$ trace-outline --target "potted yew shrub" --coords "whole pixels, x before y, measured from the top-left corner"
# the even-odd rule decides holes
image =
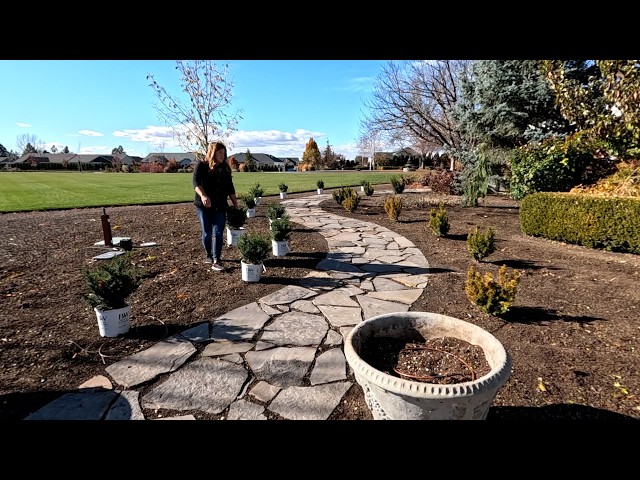
[[[229,206],[226,213],[227,231],[227,244],[231,246],[237,246],[237,242],[240,236],[244,234],[245,230],[244,225],[247,219],[247,208],[244,206],[233,207],[235,206]]]
[[[322,194],[325,186],[324,181],[321,179],[320,179],[316,181],[317,191],[318,194]]]
[[[285,256],[290,250],[288,241],[290,236],[291,229],[290,218],[287,214],[283,214],[272,221],[270,227],[270,234],[272,246],[272,254],[275,256]]]
[[[255,198],[252,193],[244,193],[239,195],[239,199],[243,202],[247,210],[246,216],[249,218],[254,218],[256,215],[256,203]]]
[[[264,268],[264,260],[268,257],[271,245],[268,236],[260,232],[247,232],[239,238],[237,246],[241,253],[241,266],[242,280],[248,282],[259,282]]]
[[[511,373],[511,358],[501,342],[489,332],[474,324],[452,317],[429,312],[412,311],[387,313],[369,318],[354,327],[345,340],[345,357],[364,393],[366,402],[375,420],[484,420],[499,389],[505,384]]]
[[[288,187],[288,185],[283,182],[278,185],[278,186],[280,194],[280,198],[282,199],[286,199],[287,195]]]
[[[83,269],[86,291],[84,297],[88,304],[93,308],[97,318],[100,335],[104,337],[116,337],[121,334],[127,333],[130,327],[131,306],[127,302],[128,296],[137,289],[141,282],[141,273],[131,262],[129,253],[125,253]]]

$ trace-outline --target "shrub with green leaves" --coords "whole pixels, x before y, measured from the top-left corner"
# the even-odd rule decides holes
[[[250,186],[249,193],[255,198],[259,198],[263,196],[265,191],[263,187],[261,186],[259,182],[256,182],[251,188]]]
[[[385,211],[390,219],[397,221],[401,213],[402,209],[402,199],[400,196],[392,195],[388,195],[385,199],[384,203],[384,207]]]
[[[450,228],[447,212],[445,208],[444,203],[441,202],[437,208],[430,210],[430,215],[429,224],[432,231],[436,236],[441,237],[445,236],[449,232]]]
[[[267,210],[266,212],[267,218],[273,221],[274,220],[281,217],[286,211],[286,207],[280,203],[274,202],[269,202],[267,205]]]
[[[249,264],[262,264],[271,251],[271,244],[269,236],[260,232],[248,232],[241,236],[238,240],[237,246],[242,255],[242,261]]]
[[[256,197],[250,192],[239,194],[238,197],[244,204],[248,209],[252,209],[256,207]]]
[[[333,190],[332,195],[333,199],[335,200],[338,205],[342,205],[344,200],[350,195],[352,191],[351,187],[347,187],[343,186],[339,189]]]
[[[483,232],[479,231],[479,226],[476,226],[475,229],[470,232],[467,237],[467,249],[474,259],[479,262],[480,261],[495,251],[495,232],[490,226]]]
[[[237,208],[233,206],[229,206],[226,213],[226,221],[230,228],[237,230],[243,227],[247,219],[247,207],[240,205]]]
[[[362,186],[364,190],[364,192],[366,196],[371,196],[374,192],[374,188],[369,181],[364,180],[362,183]]]
[[[323,180],[319,179],[318,181],[317,179],[316,185],[318,189],[324,189],[324,187],[325,185]]]
[[[288,185],[284,183],[279,183],[278,187],[280,192],[286,193],[288,190]]]
[[[404,192],[405,186],[404,177],[401,175],[392,175],[390,178],[390,183],[391,181],[392,188],[395,194],[400,194]]]
[[[507,269],[506,265],[502,265],[498,272],[498,281],[494,280],[490,272],[487,272],[484,276],[471,265],[468,271],[465,289],[466,295],[470,301],[484,312],[490,315],[498,316],[507,312],[516,295],[517,289],[520,279],[520,272],[517,270],[513,270],[510,276],[507,276]]]
[[[360,202],[360,197],[354,189],[348,188],[348,192],[347,192],[345,197],[341,204],[346,210],[350,212],[354,212],[357,208]]]
[[[279,241],[284,241],[288,239],[290,235],[291,230],[291,226],[289,216],[285,214],[285,216],[277,218],[273,220],[270,226],[270,235],[272,240]]]
[[[130,262],[130,253],[125,253],[101,262],[94,266],[83,268],[83,275],[87,292],[84,298],[91,307],[101,310],[119,309],[125,307],[128,296],[140,286],[142,272]]]

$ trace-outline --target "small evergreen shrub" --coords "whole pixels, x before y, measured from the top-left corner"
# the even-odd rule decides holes
[[[400,194],[404,191],[405,187],[404,179],[402,175],[392,175],[390,178],[390,183],[391,181],[392,188],[395,194]]]
[[[371,184],[371,183],[365,180],[362,185],[364,189],[364,192],[366,196],[371,196],[374,192],[374,188]]]
[[[288,240],[291,230],[290,220],[287,214],[285,216],[277,218],[273,220],[270,226],[270,233],[271,239],[277,241],[281,241]]]
[[[343,202],[342,200],[342,205],[348,212],[354,212],[357,208],[360,202],[361,197],[357,193],[356,191],[349,187]]]
[[[251,192],[247,192],[239,195],[238,198],[243,202],[247,209],[251,209],[256,207],[256,197]]]
[[[263,196],[265,191],[263,187],[257,182],[249,189],[249,193],[255,198],[259,198]]]
[[[487,314],[498,316],[507,312],[515,297],[520,279],[520,272],[517,270],[513,270],[511,275],[507,277],[507,268],[505,264],[501,266],[498,273],[498,281],[494,280],[492,275],[488,271],[484,276],[471,265],[468,271],[465,289],[466,294],[469,300]]]
[[[324,189],[324,187],[325,185],[323,180],[319,179],[316,183],[317,188],[320,189]]]
[[[384,208],[389,218],[395,221],[397,221],[399,217],[402,210],[402,201],[401,197],[394,195],[388,195],[385,199],[384,204]]]
[[[91,307],[103,310],[125,308],[127,297],[137,289],[141,282],[142,271],[131,263],[131,253],[126,253],[89,267],[85,267],[82,271],[87,292],[83,297]]]
[[[238,208],[233,206],[229,206],[226,213],[226,219],[227,223],[231,229],[237,230],[243,227],[247,219],[247,207],[239,205]]]
[[[480,261],[495,251],[495,232],[490,226],[482,233],[477,225],[474,230],[469,233],[467,237],[467,249],[472,256],[476,261]]]
[[[280,183],[278,186],[280,192],[286,193],[288,190],[288,185],[287,185],[284,183]]]
[[[429,224],[431,229],[436,236],[441,237],[445,236],[449,232],[450,226],[447,213],[445,208],[444,203],[440,203],[438,207],[430,210],[430,217]]]
[[[260,232],[248,232],[241,236],[238,240],[237,246],[242,255],[242,261],[249,264],[262,264],[271,251],[271,244],[270,239],[267,235]]]
[[[267,209],[266,214],[268,219],[272,220],[272,221],[278,218],[282,217],[286,210],[285,206],[279,203],[275,202],[271,202],[267,204]]]
[[[342,205],[344,200],[351,194],[353,190],[349,187],[342,186],[341,188],[333,191],[332,194],[333,199],[335,200],[338,205]]]

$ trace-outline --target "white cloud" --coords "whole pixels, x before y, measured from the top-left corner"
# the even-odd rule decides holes
[[[89,130],[81,130],[77,132],[83,136],[97,137],[101,137],[105,135],[101,133]]]
[[[33,127],[32,126],[32,125],[28,123],[17,122],[16,125],[20,127],[27,128]]]

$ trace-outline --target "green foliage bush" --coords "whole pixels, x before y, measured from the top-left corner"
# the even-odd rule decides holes
[[[282,192],[286,193],[288,190],[288,185],[284,183],[279,183],[278,187],[280,192]]]
[[[521,229],[525,234],[573,244],[619,252],[626,252],[640,254],[640,197],[617,197],[551,192],[538,192],[526,196],[520,203],[519,213]]]
[[[384,207],[385,211],[390,219],[397,221],[401,213],[402,209],[402,199],[400,196],[392,195],[387,195],[384,201]]]
[[[495,251],[495,232],[490,226],[483,232],[479,231],[479,226],[477,226],[468,234],[466,246],[468,251],[476,261],[480,261]]]
[[[246,208],[251,209],[256,207],[256,197],[251,192],[247,192],[242,194],[241,194],[237,197],[245,204]]]
[[[242,255],[242,261],[249,264],[261,264],[268,256],[271,250],[271,244],[270,239],[267,235],[260,232],[248,232],[239,237],[237,246]]]
[[[342,202],[342,206],[349,212],[354,212],[357,208],[359,204],[361,199],[359,195],[358,195],[356,191],[349,187],[345,194],[345,198]]]
[[[243,227],[247,219],[247,207],[240,205],[237,208],[233,206],[229,206],[226,213],[226,219],[227,223],[231,229],[239,229]]]
[[[323,180],[319,179],[318,181],[317,179],[316,185],[318,189],[324,189],[325,184]]]
[[[401,175],[393,175],[390,177],[390,181],[392,186],[393,192],[396,194],[402,194],[405,188],[404,177]]]
[[[272,221],[278,218],[282,217],[283,214],[285,214],[286,208],[285,206],[279,203],[275,202],[269,202],[267,205],[266,215],[268,219],[272,220]]]
[[[83,268],[83,275],[87,292],[84,297],[88,304],[93,308],[104,310],[117,309],[125,307],[127,297],[137,289],[141,282],[142,272],[130,262],[130,253],[125,253],[99,263],[94,266]]]
[[[520,279],[520,272],[517,270],[513,270],[511,275],[507,277],[507,269],[506,265],[502,265],[499,270],[498,281],[494,280],[490,272],[487,272],[484,276],[471,265],[468,271],[465,289],[466,294],[469,300],[487,314],[498,316],[507,312],[516,295],[518,286]]]
[[[281,241],[287,240],[290,236],[291,228],[290,219],[288,215],[283,216],[275,219],[271,222],[270,229],[270,235],[272,240]]]
[[[613,172],[615,168],[612,162],[603,158],[603,151],[606,146],[603,142],[584,132],[578,132],[564,139],[550,139],[540,143],[530,143],[522,147],[512,150],[509,160],[511,171],[510,185],[512,198],[519,200],[529,193],[549,191],[565,192],[580,184],[591,184]]]
[[[339,189],[333,190],[332,195],[333,199],[335,200],[338,205],[342,205],[344,200],[350,195],[352,194],[353,190],[351,187],[347,187],[343,186]]]
[[[256,182],[251,188],[250,186],[249,193],[255,198],[259,198],[263,196],[265,191],[263,187],[261,186],[259,182]]]
[[[368,181],[364,181],[364,182],[362,185],[364,189],[364,192],[366,196],[370,196],[374,193],[374,189],[373,185],[369,182]]]
[[[436,236],[441,237],[445,236],[449,232],[450,228],[447,212],[445,208],[444,203],[440,203],[438,207],[430,210],[430,215],[429,224],[432,231]]]

